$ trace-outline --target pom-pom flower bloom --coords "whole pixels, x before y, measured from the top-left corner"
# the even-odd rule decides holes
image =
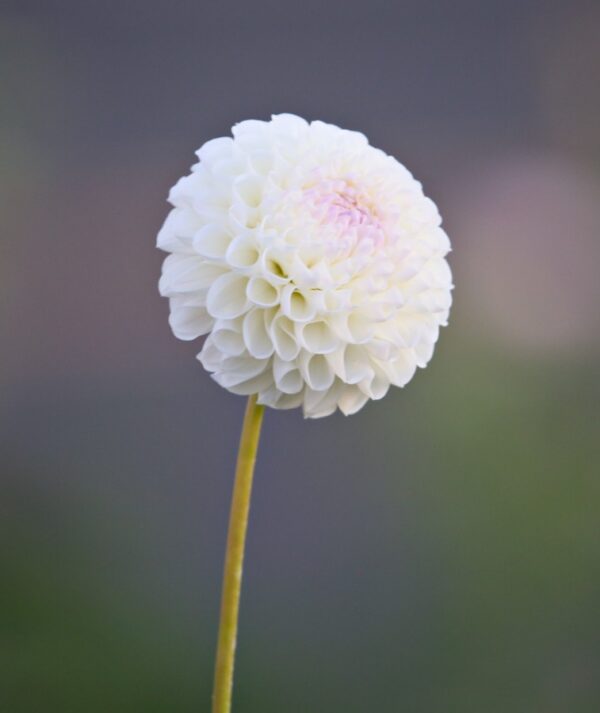
[[[159,291],[170,300],[170,324],[175,336],[189,341],[208,334],[198,358],[219,384],[238,395],[257,394],[259,404],[283,409],[302,406],[305,417],[323,417],[339,408],[345,415],[358,411],[368,399],[383,398],[391,385],[403,387],[431,358],[440,327],[446,323],[451,302],[451,274],[445,258],[450,246],[435,204],[423,194],[421,185],[401,163],[370,145],[364,135],[318,121],[309,123],[293,115],[278,115],[270,121],[245,121],[232,128],[233,138],[218,138],[204,144],[197,153],[199,161],[172,189],[168,198],[173,207],[158,236],[158,247],[170,253],[164,262]]]
[[[345,415],[356,412],[370,399],[382,399],[391,385],[404,386],[431,358],[440,327],[446,323],[451,302],[451,274],[445,258],[450,246],[436,207],[405,167],[370,144],[362,134],[289,115],[278,115],[269,122],[247,120],[233,127],[233,136],[208,141],[198,152],[199,161],[168,195],[173,208],[158,236],[158,247],[170,253],[164,262],[159,291],[170,300],[170,324],[176,336],[189,341],[207,334],[199,359],[220,385],[235,393],[249,396],[238,453],[227,542],[212,707],[213,713],[230,713],[243,559],[253,475],[264,406],[286,409],[301,406],[306,417],[323,417],[339,408]]]

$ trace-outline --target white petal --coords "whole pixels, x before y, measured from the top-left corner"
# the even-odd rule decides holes
[[[234,182],[234,192],[237,198],[243,202],[247,206],[252,209],[258,207],[262,201],[263,183],[263,179],[255,175],[250,174],[237,178]]]
[[[326,354],[334,352],[338,347],[340,341],[327,322],[319,320],[303,324],[296,324],[296,330],[299,341],[302,347],[308,351],[317,354]]]
[[[260,256],[260,265],[263,273],[268,282],[274,285],[282,285],[287,283],[289,279],[285,271],[282,260],[277,251],[270,248],[265,248]]]
[[[270,329],[271,337],[273,341],[276,351],[280,358],[286,361],[290,361],[296,358],[300,350],[300,346],[296,340],[293,322],[283,315],[279,315],[273,319]]]
[[[260,148],[256,148],[249,153],[249,159],[250,165],[254,172],[262,176],[267,176],[269,172],[273,167],[274,159],[272,152]],[[256,142],[260,144],[260,139]]]
[[[375,328],[374,322],[361,312],[351,312],[332,315],[330,319],[330,324],[333,330],[343,339],[351,343],[358,344],[367,342],[372,338]]]
[[[339,396],[343,387],[339,381],[335,381],[329,389],[320,392],[314,391],[307,386],[305,390],[305,395],[303,407],[304,416],[307,418],[321,418],[332,414],[336,409]]]
[[[294,285],[290,284],[283,287],[281,291],[281,308],[283,313],[288,317],[294,321],[307,322],[314,319],[316,311],[314,304],[308,291],[304,292],[297,289]]]
[[[374,329],[373,325],[367,317],[359,313],[353,313],[348,316],[347,325],[348,331],[350,336],[350,340],[354,343],[359,344],[363,343],[369,340],[372,336]]]
[[[257,359],[263,359],[271,356],[274,351],[274,345],[266,327],[264,310],[257,308],[253,308],[245,316],[243,322],[243,338],[249,353]]]
[[[232,238],[223,228],[216,224],[212,223],[205,226],[195,234],[193,243],[195,252],[207,258],[219,259],[224,257],[231,242]]]
[[[169,296],[196,291],[208,288],[217,278],[224,274],[224,268],[207,262],[203,258],[194,256],[178,254],[171,254],[163,261],[162,273],[159,283],[159,291],[164,296]]]
[[[217,374],[219,382],[227,388],[239,384],[244,383],[263,373],[267,368],[270,360],[266,359],[259,360],[248,356],[242,356],[240,357],[230,357],[223,359],[218,368]]]
[[[343,414],[347,416],[355,413],[362,408],[369,398],[364,394],[355,386],[347,386],[343,391],[338,400],[338,405]]]
[[[435,339],[431,341],[422,341],[415,345],[414,350],[417,366],[422,368],[425,367],[432,357],[436,341]]]
[[[258,403],[282,410],[295,408],[301,405],[304,397],[303,391],[293,394],[281,393],[276,387],[273,386],[261,392],[258,399]]]
[[[327,356],[327,358],[335,373],[345,384],[356,384],[362,381],[373,377],[373,370],[370,364],[370,358],[368,352],[364,346],[349,344]]]
[[[220,137],[207,141],[196,153],[198,157],[201,161],[210,163],[210,162],[231,156],[233,149],[233,140],[229,137]]]
[[[238,320],[217,320],[213,328],[211,336],[214,343],[225,356],[239,356],[243,354],[246,349],[239,318]]]
[[[259,393],[264,390],[268,389],[272,384],[272,375],[269,371],[265,371],[264,373],[245,382],[229,386],[220,382],[214,374],[213,377],[216,381],[226,388],[232,393],[243,396],[248,396]]]
[[[279,300],[279,287],[269,282],[262,277],[255,277],[250,278],[248,283],[247,294],[250,301],[256,305],[266,308],[278,304]]]
[[[215,344],[212,335],[209,335],[206,339],[201,350],[197,355],[197,358],[208,372],[213,372],[220,368],[224,360],[223,354]]]
[[[315,391],[322,391],[328,389],[333,383],[335,377],[334,373],[325,356],[312,354],[302,351],[299,357],[298,361],[301,374],[308,386]]]
[[[372,376],[361,381],[358,385],[362,392],[371,399],[378,400],[384,397],[387,393],[391,385],[389,380],[383,371],[378,369],[372,370]]]
[[[236,394],[245,396],[258,393],[269,388],[273,382],[272,370],[268,368],[268,360],[260,360],[267,363],[261,367],[262,370],[258,374],[247,376],[247,378],[241,378],[242,371],[233,372],[225,371],[213,374],[213,379],[223,387]]]
[[[199,306],[191,307],[185,305],[185,299],[175,297],[170,299],[170,307],[169,324],[175,336],[179,339],[189,341],[197,338],[209,332],[213,325],[214,321],[204,308]]]
[[[195,232],[201,227],[202,221],[196,214],[191,211],[178,208],[174,208],[168,215],[157,237],[157,247],[165,251],[172,252],[192,252],[192,238]]]
[[[298,136],[302,133],[306,132],[309,126],[306,120],[292,113],[281,113],[271,117],[273,126],[281,131],[285,131],[294,136]]]
[[[239,316],[247,311],[249,304],[246,294],[246,290],[248,279],[235,273],[227,273],[216,279],[208,291],[207,300],[207,308],[209,313],[216,318],[227,319],[232,319]]]
[[[402,349],[399,355],[394,361],[388,362],[380,362],[379,365],[389,379],[392,384],[399,387],[404,387],[412,378],[416,370],[416,361],[413,350],[408,349]]]
[[[248,235],[239,235],[229,244],[225,258],[228,264],[235,268],[250,268],[258,262],[260,255],[258,247],[255,239]]]
[[[304,382],[297,366],[295,362],[285,362],[275,355],[273,363],[273,371],[275,382],[280,391],[287,394],[292,394],[300,392],[304,386]]]

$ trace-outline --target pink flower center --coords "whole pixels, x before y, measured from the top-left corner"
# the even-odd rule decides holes
[[[336,180],[326,179],[320,181],[304,191],[304,197],[308,201],[312,215],[324,227],[333,228],[340,238],[351,239],[354,244],[367,240],[377,247],[384,239],[383,227],[370,201],[357,187],[351,180]]]

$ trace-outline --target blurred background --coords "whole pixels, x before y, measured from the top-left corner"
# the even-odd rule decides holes
[[[154,247],[169,188],[194,162],[193,150],[240,120],[288,111],[357,129],[410,167],[439,206],[454,246],[455,305],[431,365],[408,385],[351,417],[304,422],[298,412],[267,412],[257,472],[242,602],[234,712],[238,713],[371,712],[442,713],[586,713],[600,710],[600,87],[600,4],[533,0],[382,1],[256,0],[252,2],[4,0],[0,16],[0,201],[4,226],[0,239],[0,712],[5,713],[189,713],[209,710],[222,563],[235,455],[244,402],[217,387],[193,358],[200,346],[174,340],[167,325],[167,302],[156,293],[162,255]]]

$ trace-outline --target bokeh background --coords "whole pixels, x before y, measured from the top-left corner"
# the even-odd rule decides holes
[[[2,233],[0,237],[0,712],[5,713],[186,713],[208,711],[228,506],[243,400],[217,388],[193,358],[199,346],[175,341],[167,327],[167,306],[156,287],[162,257],[154,247],[168,189],[194,162],[193,150],[241,119],[288,111],[358,129],[409,166],[439,205],[454,246],[455,305],[431,366],[409,385],[352,416],[304,422],[298,412],[267,413],[255,487],[241,616],[235,713],[405,712],[412,713],[589,713],[600,710],[600,62],[600,6],[597,2],[514,0],[431,2],[427,0],[178,1],[4,0],[0,16],[0,159]]]

